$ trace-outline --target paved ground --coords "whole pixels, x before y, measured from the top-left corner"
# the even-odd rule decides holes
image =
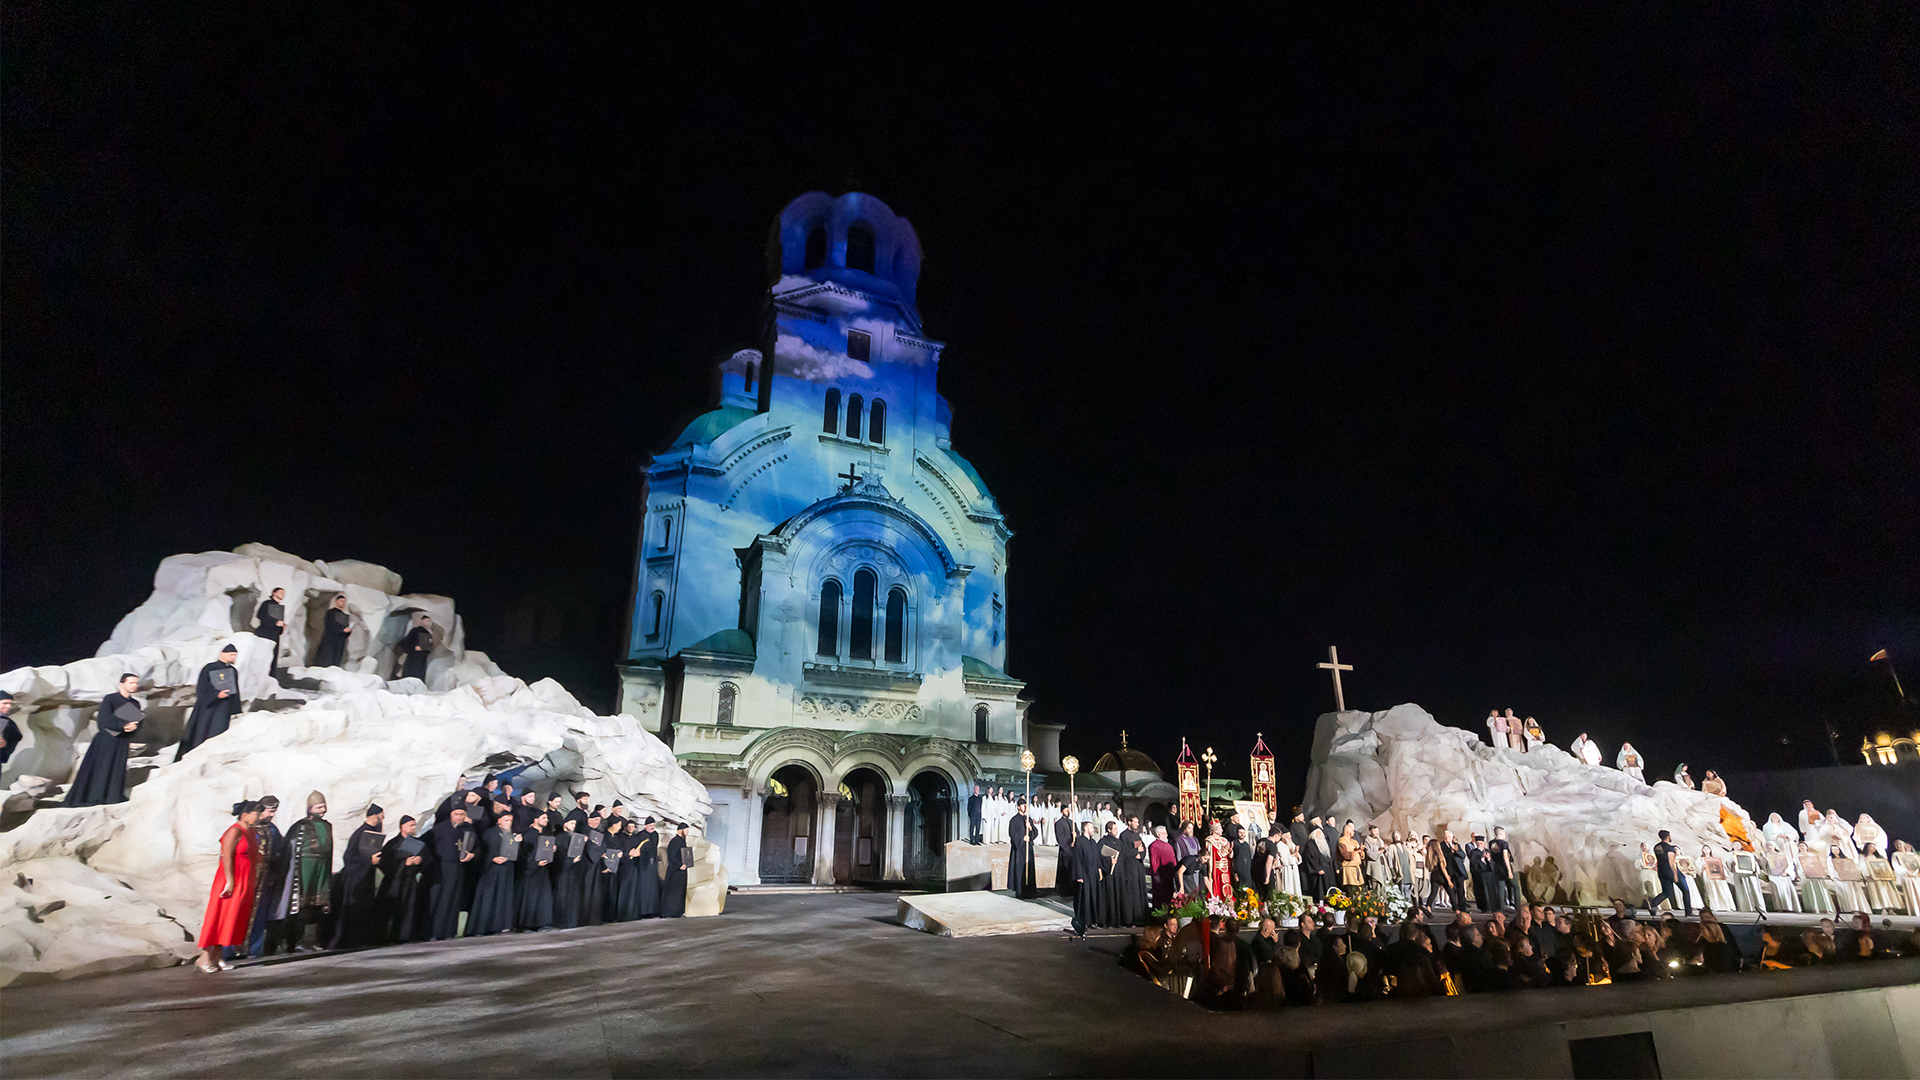
[[[1920,960],[1779,974],[1694,979],[1652,986],[1549,991],[1244,1014],[1209,1014],[1117,969],[1118,934],[1077,942],[1058,934],[945,940],[896,926],[893,895],[857,894],[735,895],[725,916],[381,949],[249,967],[213,977],[182,967],[19,988],[0,993],[0,1056],[6,1076],[680,1076],[1311,1075],[1314,1047],[1413,1039],[1470,1025],[1491,1027],[1920,981]]]

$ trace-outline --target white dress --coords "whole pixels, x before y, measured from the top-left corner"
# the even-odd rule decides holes
[[[1837,914],[1830,861],[1825,855],[1812,852],[1801,853],[1796,852],[1796,869],[1800,874],[1800,897],[1803,914],[1832,915]],[[1806,876],[1803,870],[1799,869],[1798,860],[1808,854],[1812,854],[1818,862],[1826,865],[1828,877],[1823,879]]]
[[[1899,889],[1905,912],[1910,915],[1920,914],[1920,853],[1903,851],[1894,853],[1890,858],[1896,872]]]
[[[1300,858],[1290,845],[1282,844],[1278,853],[1279,863],[1279,886],[1281,891],[1290,895],[1303,895],[1299,870]]]
[[[1892,882],[1874,879],[1869,874],[1868,867],[1863,856],[1861,865],[1863,873],[1863,884],[1866,897],[1876,913],[1890,912],[1901,907],[1901,898],[1899,894],[1897,880]]]
[[[1718,913],[1735,910],[1733,895],[1729,882],[1713,880],[1707,877],[1704,862],[1708,856],[1704,854],[1700,856],[1701,864],[1695,878],[1699,886],[1699,894],[1701,906],[1711,908]]]
[[[1768,874],[1768,880],[1771,884],[1774,904],[1768,910],[1798,913],[1800,909],[1800,896],[1794,874],[1795,868],[1793,847],[1787,846],[1783,849],[1787,857],[1788,874],[1781,875]],[[1772,849],[1762,853],[1764,857],[1770,858],[1774,851],[1782,850],[1777,843],[1768,845]]]

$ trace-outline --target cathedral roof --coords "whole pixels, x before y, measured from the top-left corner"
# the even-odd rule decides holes
[[[751,636],[746,631],[735,628],[717,632],[688,647],[685,651],[739,656],[753,658],[757,656],[755,644]]]
[[[945,455],[957,465],[972,482],[983,496],[991,498],[991,493],[973,465],[966,459],[954,451],[949,447],[943,448]]]
[[[1148,755],[1136,750],[1124,748],[1119,751],[1106,753],[1098,761],[1092,771],[1096,773],[1119,772],[1124,768],[1127,772],[1146,772],[1157,776],[1161,775],[1160,767]]]
[[[688,425],[671,445],[670,449],[710,443],[730,429],[756,415],[754,410],[739,406],[726,405],[701,415]]]
[[[969,655],[962,655],[962,670],[964,678],[979,680],[1010,682],[1019,682],[1011,676],[980,659]]]

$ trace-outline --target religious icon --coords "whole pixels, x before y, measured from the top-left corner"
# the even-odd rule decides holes
[[[1743,852],[1735,853],[1735,872],[1744,875],[1751,875],[1757,872],[1756,860],[1752,854]]]
[[[1770,875],[1780,877],[1791,877],[1791,863],[1788,855],[1780,852],[1773,852],[1769,858],[1768,871]]]
[[[1707,879],[1715,881],[1728,881],[1724,859],[1717,858],[1705,858],[1703,862],[1704,875]]]
[[[1676,868],[1680,873],[1689,874],[1693,874],[1697,872],[1698,868],[1694,858],[1690,856],[1681,855],[1676,857]]]
[[[1862,880],[1861,870],[1857,862],[1851,859],[1833,859],[1834,875],[1837,880],[1855,882]]]
[[[1825,880],[1829,877],[1825,859],[1816,854],[1802,854],[1800,858],[1803,873],[1806,878]]]
[[[1639,862],[1640,868],[1644,870],[1657,870],[1657,865],[1655,857],[1652,852],[1643,852],[1640,857]]]

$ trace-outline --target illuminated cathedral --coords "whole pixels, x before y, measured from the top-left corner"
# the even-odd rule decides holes
[[[941,876],[945,842],[965,836],[965,797],[974,782],[1019,780],[1021,750],[1031,744],[1022,683],[1006,673],[1009,525],[980,474],[951,444],[951,408],[937,388],[943,344],[925,335],[915,300],[922,251],[911,225],[871,195],[815,193],[795,198],[775,219],[767,246],[768,295],[758,345],[719,362],[717,406],[697,418],[646,466],[627,655],[620,665],[620,708],[660,734],[713,797],[707,836],[723,851],[732,882],[889,882]],[[1048,724],[1041,741],[1057,747],[1058,727]]]

